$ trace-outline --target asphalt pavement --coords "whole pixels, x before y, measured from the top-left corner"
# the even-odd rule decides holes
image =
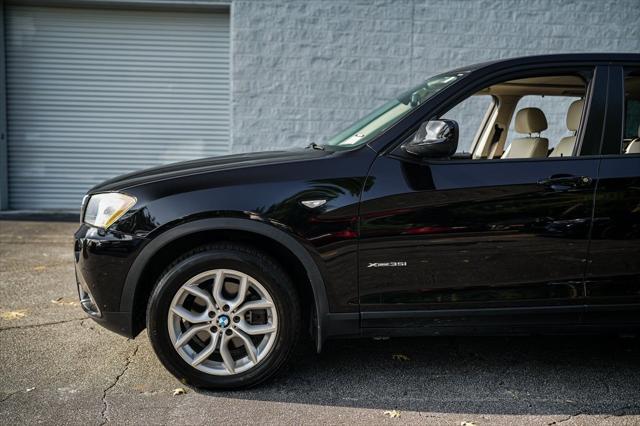
[[[27,222],[0,220],[0,424],[204,424],[435,424],[440,425],[531,424],[640,424],[640,339],[614,336],[550,337],[458,337],[336,340],[327,342],[321,355],[316,354],[309,343],[299,346],[292,361],[277,378],[257,388],[238,392],[204,392],[184,386],[169,374],[156,359],[145,332],[132,341],[109,332],[86,317],[78,306],[73,273],[72,233],[78,225],[64,222]],[[173,395],[179,387],[187,393]]]

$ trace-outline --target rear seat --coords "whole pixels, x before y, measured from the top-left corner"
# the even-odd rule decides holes
[[[573,132],[572,136],[563,137],[548,157],[553,157],[572,156],[576,142],[577,130],[579,126],[583,108],[584,101],[581,99],[573,102],[570,106],[567,113],[566,121],[566,125],[569,131]]]

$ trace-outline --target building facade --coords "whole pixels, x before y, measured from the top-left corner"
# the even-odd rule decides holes
[[[477,62],[523,55],[569,52],[640,52],[640,0],[246,0],[212,1],[129,0],[1,1],[0,106],[0,210],[76,210],[86,189],[108,177],[159,164],[227,153],[286,148],[322,141],[394,95],[436,73]],[[565,110],[548,111],[561,117]]]

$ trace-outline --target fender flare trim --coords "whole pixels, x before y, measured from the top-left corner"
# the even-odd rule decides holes
[[[258,234],[271,239],[281,244],[294,254],[303,265],[311,284],[317,317],[316,322],[316,350],[320,352],[325,337],[324,333],[326,329],[325,324],[328,312],[328,300],[323,278],[317,265],[308,251],[294,237],[279,229],[267,224],[246,219],[232,218],[210,218],[197,220],[179,225],[160,234],[150,241],[140,252],[128,272],[121,296],[120,311],[133,313],[134,302],[137,288],[145,268],[151,259],[164,247],[179,238],[192,234],[205,231],[224,230],[243,231]]]

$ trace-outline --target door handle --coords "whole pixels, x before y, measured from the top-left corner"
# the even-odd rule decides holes
[[[586,187],[591,185],[593,181],[592,177],[584,176],[577,176],[565,174],[557,174],[547,178],[543,178],[538,181],[539,185],[552,189],[553,191],[560,192],[572,189]]]

